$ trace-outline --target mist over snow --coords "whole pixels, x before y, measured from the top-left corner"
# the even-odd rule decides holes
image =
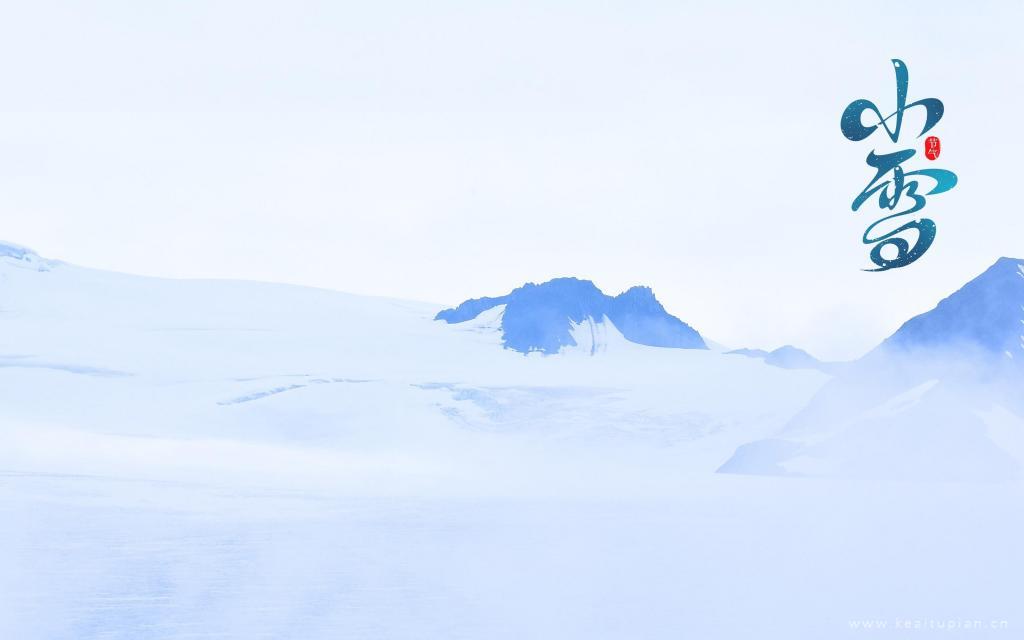
[[[1024,306],[1024,260],[1003,258],[925,313],[908,320],[897,332],[859,360],[834,369],[835,375],[775,437],[746,444],[723,466],[721,471],[745,473],[851,475],[874,478],[887,477],[909,480],[1018,480],[1024,447]]]
[[[1004,621],[1020,629],[1016,585],[1022,572],[1024,424],[1019,361],[1023,308],[1021,260],[1003,260],[856,362],[825,364],[796,348],[729,353],[714,347],[643,286],[609,297],[589,281],[572,278],[525,285],[504,296],[470,300],[451,307],[260,282],[156,279],[82,268],[3,242],[0,258],[0,638],[28,638],[747,638],[863,638],[862,620]],[[988,632],[959,630],[939,637],[987,637]]]
[[[1024,249],[1024,222],[1014,189],[1020,181],[1024,2],[534,2],[150,2],[5,2],[0,20],[0,237],[0,298],[0,640],[1006,640],[1024,638]],[[865,99],[889,115],[899,100],[891,59],[910,73],[898,149],[914,149],[905,174],[942,168],[959,176],[955,190],[913,195],[935,227],[934,244],[909,267],[874,273],[865,236],[886,209],[850,207],[874,173],[867,154],[894,151],[882,130],[855,144],[840,129],[844,106]],[[924,159],[926,110],[912,106],[930,98],[943,102],[940,158]]]

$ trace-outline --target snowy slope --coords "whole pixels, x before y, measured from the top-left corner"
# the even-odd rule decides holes
[[[906,322],[896,333],[860,360],[837,370],[837,374],[791,422],[774,437],[742,446],[721,470],[737,473],[798,474],[957,480],[1009,480],[1021,477],[1024,459],[1014,439],[994,436],[992,415],[1024,416],[1024,372],[1020,348],[1024,319],[1024,261],[1003,258],[931,310]]]
[[[1024,260],[1003,257],[955,293],[943,300],[932,310],[910,320],[880,346],[878,351],[901,351],[906,352],[942,350],[971,349],[997,359],[1009,359],[1024,368]]]
[[[558,356],[524,355],[501,348],[500,324],[508,309],[497,306],[458,325],[435,322],[438,306],[290,286],[245,282],[163,280],[102,272],[44,260],[30,253],[0,257],[0,414],[8,431],[18,431],[18,445],[0,454],[0,463],[11,469],[45,468],[61,449],[39,433],[76,431],[73,450],[95,445],[98,457],[75,455],[73,465],[95,472],[113,437],[124,447],[138,446],[141,437],[171,441],[197,438],[298,447],[389,456],[415,456],[423,465],[454,474],[459,466],[476,464],[463,447],[509,459],[509,448],[542,446],[545,457],[558,447],[582,456],[633,448],[654,450],[666,466],[689,470],[718,466],[739,443],[784,423],[826,379],[815,372],[788,372],[702,350],[661,349],[628,342],[607,318],[585,318],[569,327],[576,345]],[[727,388],[742,387],[752,402],[736,403]],[[104,434],[91,445],[83,434]],[[153,462],[172,465],[173,455]]]

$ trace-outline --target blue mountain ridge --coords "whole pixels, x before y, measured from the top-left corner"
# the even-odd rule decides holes
[[[977,352],[1000,358],[1010,357],[1024,364],[1024,260],[1003,257],[985,271],[939,303],[934,309],[910,319],[877,348],[882,351],[897,352],[943,349],[972,349]]]
[[[569,277],[554,279],[541,284],[528,283],[503,296],[472,299],[438,313],[435,318],[451,324],[466,322],[499,305],[506,305],[501,320],[504,347],[524,353],[538,351],[548,355],[556,353],[563,347],[577,345],[571,334],[571,327],[588,319],[598,323],[606,316],[627,340],[641,345],[689,349],[708,349],[706,343],[697,331],[665,310],[649,287],[636,286],[614,297],[606,295],[591,281]]]
[[[1024,394],[1020,393],[1024,372],[1024,259],[1002,258],[928,311],[908,320],[892,335],[860,359],[836,370],[836,376],[821,388],[802,411],[793,417],[775,437],[742,445],[718,470],[723,473],[787,474],[784,463],[799,456],[808,459],[828,458],[846,473],[924,474],[946,479],[976,478],[983,468],[994,478],[1016,474],[1017,465],[986,436],[988,428],[981,416],[995,406],[1024,418]]]
[[[770,352],[762,349],[741,348],[726,352],[727,355],[742,355],[750,358],[761,359],[767,364],[786,369],[806,369],[819,370],[830,374],[836,367],[835,363],[825,362],[820,361],[805,350],[789,345],[785,345]]]

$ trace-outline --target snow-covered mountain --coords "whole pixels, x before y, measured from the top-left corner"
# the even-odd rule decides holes
[[[775,437],[746,444],[720,469],[724,472],[747,473],[925,477],[952,479],[1001,479],[1020,476],[1024,458],[1024,387],[1022,337],[1024,330],[1024,261],[1004,258],[929,311],[912,319],[870,353],[836,371],[836,376]]]
[[[989,366],[1008,363],[1024,372],[1024,260],[1003,257],[987,270],[938,304],[933,310],[912,318],[875,350],[882,355],[898,354],[909,358],[924,357],[937,352],[968,353],[984,359]]]
[[[548,354],[558,353],[562,348],[578,346],[573,329],[585,323],[593,331],[603,331],[607,322],[629,342],[648,346],[690,349],[708,349],[698,332],[665,310],[648,287],[636,286],[614,297],[605,295],[591,281],[572,278],[558,278],[541,284],[528,283],[503,296],[470,299],[453,308],[440,311],[435,318],[452,324],[475,320],[480,314],[497,307],[502,307],[498,320],[504,347],[524,353],[537,351]]]
[[[108,463],[109,437],[129,449],[142,443],[138,438],[212,437],[293,447],[317,446],[318,453],[368,451],[388,457],[415,450],[420,461],[432,460],[450,473],[499,452],[510,466],[515,443],[545,441],[560,464],[582,452],[643,447],[668,467],[713,469],[740,443],[780,427],[827,378],[815,372],[788,372],[706,350],[698,333],[665,312],[648,288],[634,288],[616,297],[605,296],[590,282],[568,279],[526,286],[496,300],[471,301],[446,312],[431,304],[367,297],[294,286],[237,281],[169,280],[103,272],[45,259],[24,248],[5,245],[0,258],[0,419],[23,438],[0,454],[0,462],[17,468],[44,467],[59,448],[43,446],[45,432],[74,430],[76,446],[96,450],[74,460],[92,471]],[[750,401],[737,404],[728,388],[742,385]],[[175,460],[169,456],[153,459],[154,469]],[[602,358],[579,357],[605,350]]]

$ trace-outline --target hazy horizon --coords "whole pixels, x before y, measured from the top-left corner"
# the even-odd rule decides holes
[[[453,302],[407,298],[399,298],[391,296],[376,296],[372,294],[355,294],[377,297],[429,304],[445,308],[453,308],[465,301],[473,298],[492,297],[506,294],[511,291],[504,291],[500,292],[487,292],[471,296],[465,299]],[[262,281],[245,278],[185,277],[177,277],[171,276],[170,279],[192,280],[236,280],[246,282],[266,282],[272,284],[277,284],[293,286],[319,288],[345,294],[353,293],[325,287],[316,287],[312,285],[283,281]],[[694,326],[701,336],[712,345],[733,349],[748,348],[765,348],[761,345],[743,345],[727,344],[715,339],[713,332]],[[29,250],[46,260],[53,260],[67,263],[58,257],[39,254],[34,248],[0,238],[0,245],[14,246]],[[864,355],[877,346],[891,334],[887,334],[879,339],[878,343],[871,345],[862,353],[854,355],[846,359],[852,360]],[[127,275],[137,275],[143,277],[151,277],[164,278],[169,277],[150,274],[140,274],[122,271],[111,271]],[[598,282],[593,283],[606,294],[613,296],[623,292],[627,290],[612,291],[602,288]],[[780,345],[768,347],[769,351],[782,346],[794,346],[803,348],[799,343],[790,345]],[[567,277],[574,277],[584,280],[589,280],[589,278],[578,276],[566,275],[568,276],[556,276],[552,278]],[[670,307],[665,310],[672,315],[676,315]],[[90,265],[79,265],[74,266],[91,269]],[[979,273],[966,280],[964,284],[981,274]],[[1007,256],[1003,256],[998,259],[1011,258],[1017,260],[1024,260]],[[954,292],[950,291],[943,299]],[[933,305],[924,311],[930,311]],[[687,318],[679,318],[685,322]],[[658,296],[658,292],[654,291],[655,296]],[[547,280],[534,283],[538,284]],[[912,318],[908,317],[904,322]],[[897,326],[902,326],[902,322]]]
[[[636,284],[650,285],[667,309],[711,339],[735,347],[799,346],[824,359],[855,358],[1005,256],[1020,256],[1024,224],[1005,188],[1017,178],[1013,119],[1024,107],[1022,79],[1007,70],[1024,52],[1016,27],[1024,13],[1018,4],[975,6],[940,2],[860,3],[858,12],[800,2],[778,6],[686,4],[464,6],[455,2],[425,9],[409,2],[359,7],[316,2],[286,13],[270,4],[228,2],[162,9],[109,1],[82,6],[57,2],[11,7],[0,27],[0,66],[6,79],[0,106],[0,236],[50,257],[85,266],[146,275],[273,281],[448,305],[560,276],[587,278],[612,295]],[[872,144],[849,142],[838,128],[847,103],[862,96],[890,109],[894,100],[893,57],[910,67],[909,98],[939,97],[947,110],[934,133],[942,138],[942,157],[930,166],[953,170],[961,180],[956,189],[931,199],[924,213],[939,227],[935,243],[922,259],[905,269],[867,274],[869,248],[859,239],[876,212],[851,213],[850,202],[870,179],[864,159]]]

